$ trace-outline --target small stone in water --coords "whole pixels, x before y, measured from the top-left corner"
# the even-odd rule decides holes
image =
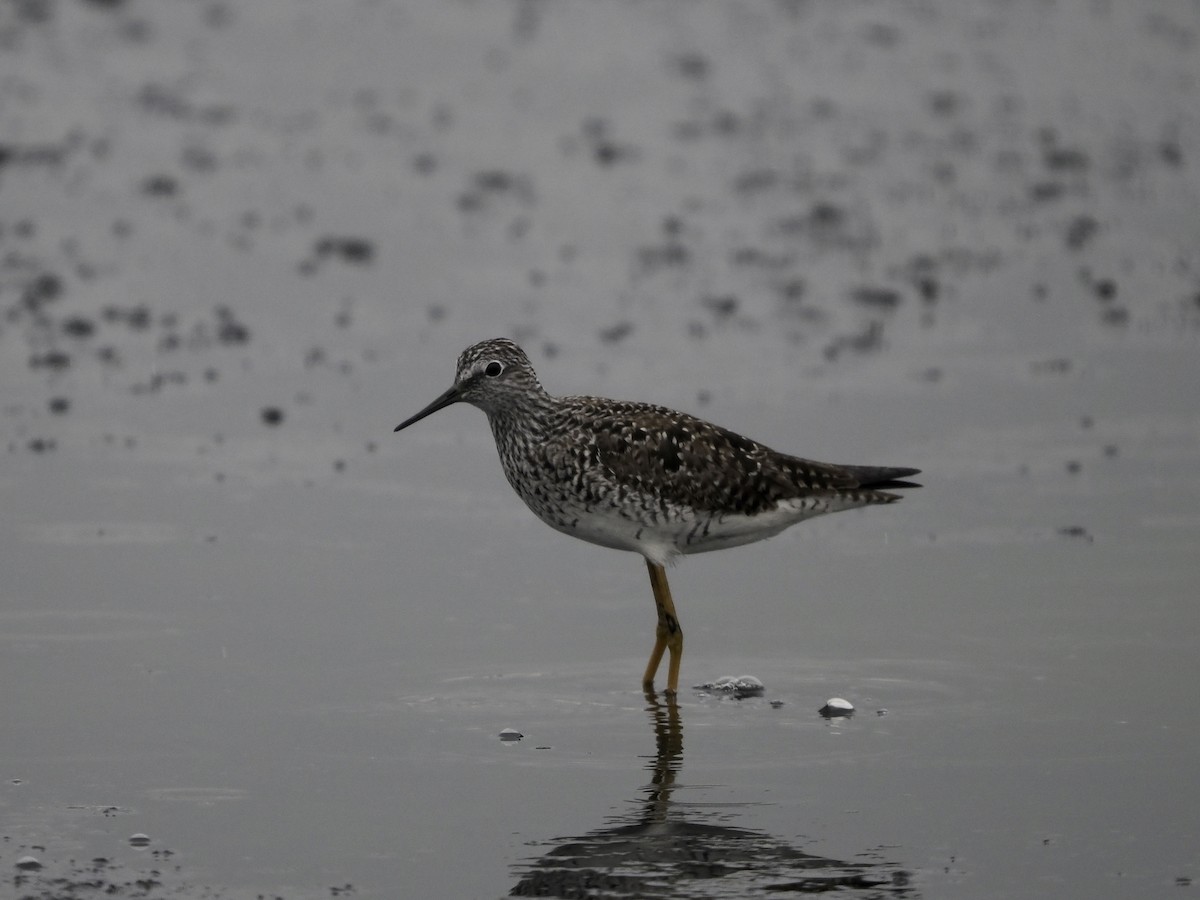
[[[25,871],[31,871],[40,870],[43,866],[35,856],[27,855],[19,858],[15,864],[15,868]]]
[[[503,728],[499,734],[500,740],[509,742],[518,741],[523,738],[523,734],[516,730],[511,728]]]
[[[829,698],[826,703],[819,711],[821,715],[827,718],[842,717],[852,716],[854,712],[854,706],[848,701],[839,697]]]
[[[143,833],[135,833],[129,837],[129,844],[134,847],[141,848],[147,847],[151,842],[149,836]]]
[[[755,676],[747,675],[741,676],[722,676],[714,681],[694,686],[698,690],[708,690],[717,692],[734,694],[738,696],[760,695],[765,689],[763,682]]]

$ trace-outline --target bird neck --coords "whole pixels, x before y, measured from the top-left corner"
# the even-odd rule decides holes
[[[504,402],[495,404],[485,410],[498,447],[502,456],[519,448],[524,450],[545,440],[549,434],[557,407],[557,399],[540,388],[536,391],[530,391],[504,398]]]

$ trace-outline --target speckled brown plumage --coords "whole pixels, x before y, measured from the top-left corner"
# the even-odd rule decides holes
[[[474,344],[460,355],[454,385],[422,411],[396,427],[397,431],[454,402],[468,402],[486,411],[504,471],[512,487],[538,517],[557,530],[600,545],[639,552],[647,559],[659,614],[659,637],[645,681],[650,682],[664,646],[672,650],[669,690],[674,691],[682,638],[662,567],[679,556],[762,540],[805,518],[862,506],[891,503],[901,498],[890,490],[917,486],[903,480],[919,471],[911,468],[832,465],[779,453],[750,439],[690,415],[654,405],[583,396],[554,397],[544,390],[522,348],[504,338]]]

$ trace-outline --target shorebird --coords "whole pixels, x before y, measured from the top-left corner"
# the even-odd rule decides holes
[[[765,539],[804,519],[843,510],[898,501],[894,489],[920,486],[903,480],[920,472],[912,468],[829,464],[787,455],[694,416],[656,405],[584,396],[553,396],[543,388],[526,353],[514,342],[499,337],[474,344],[460,354],[453,385],[423,409],[394,428],[397,432],[452,404],[464,401],[486,412],[508,482],[536,516],[555,530],[601,546],[640,553],[646,561],[657,612],[655,643],[643,676],[643,687],[650,692],[664,653],[669,651],[666,693],[676,694],[684,639],[664,568],[680,556],[732,547]]]

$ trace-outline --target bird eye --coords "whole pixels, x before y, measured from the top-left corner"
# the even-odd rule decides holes
[[[503,372],[504,368],[502,364],[498,361],[492,361],[487,364],[484,370],[485,375],[489,377],[497,377]]]

